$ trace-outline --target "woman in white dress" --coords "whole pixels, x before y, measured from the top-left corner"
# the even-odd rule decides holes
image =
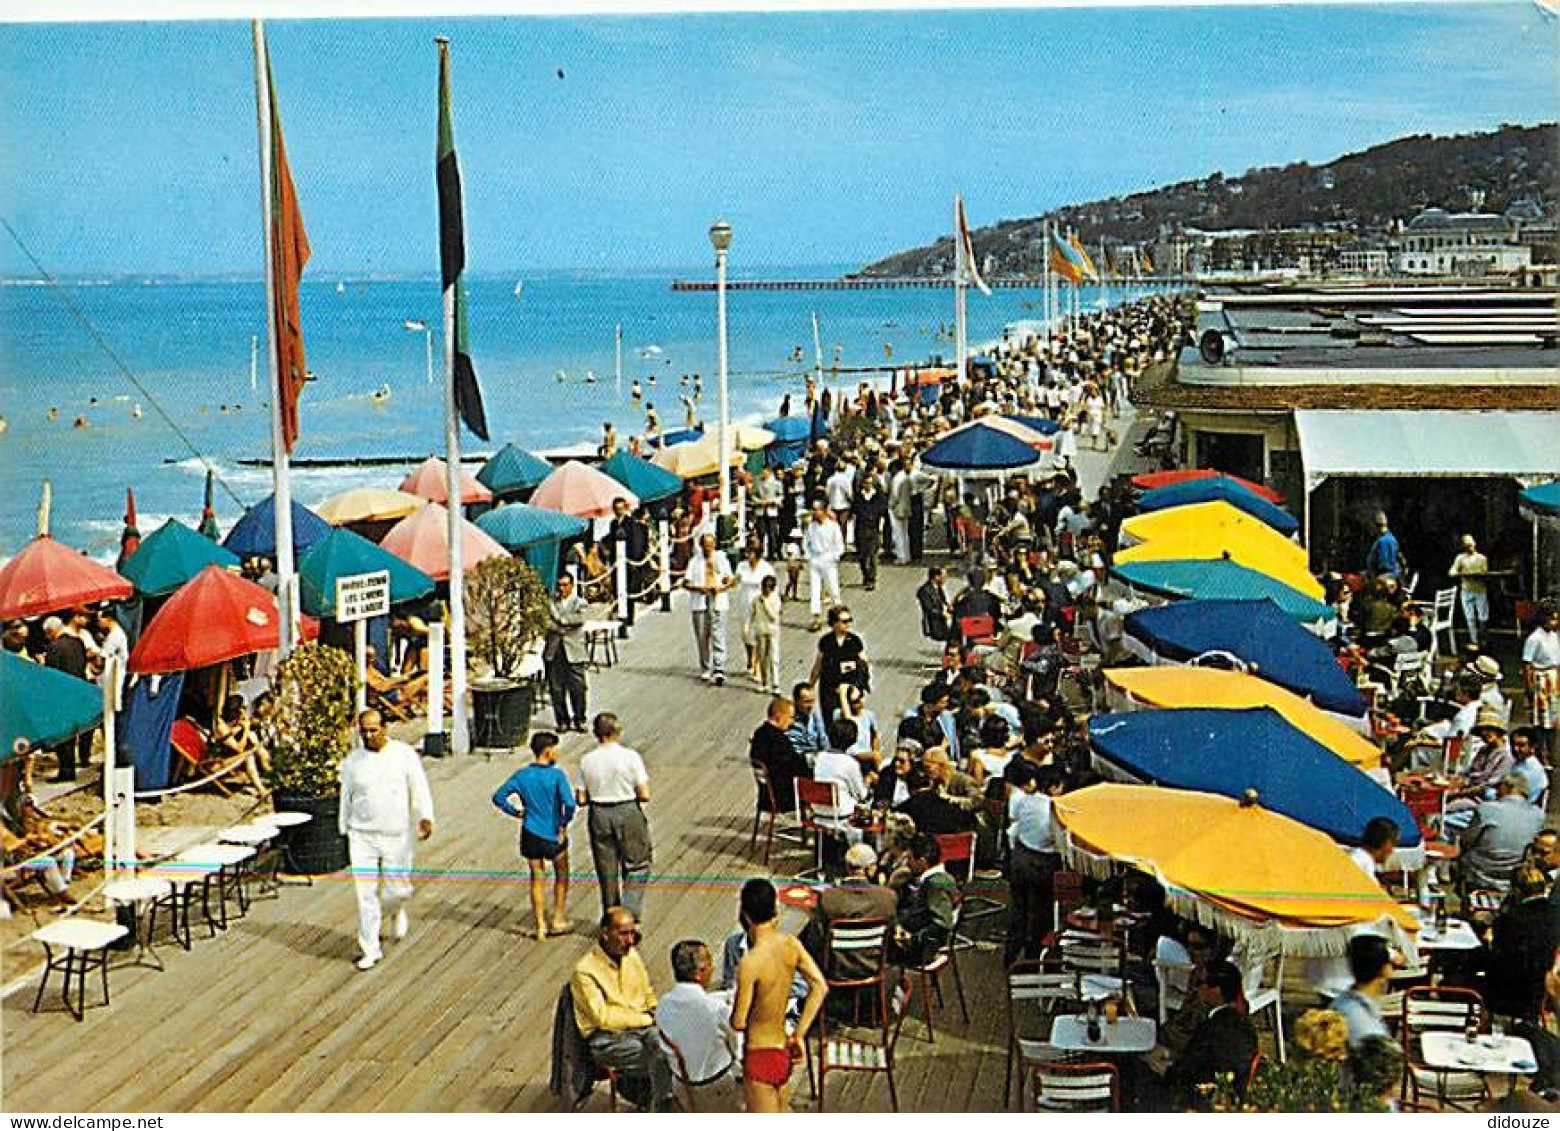
[[[1106,402],[1093,382],[1086,382],[1083,389],[1082,407],[1087,423],[1091,450],[1104,449],[1105,430]]]
[[[780,624],[782,605],[777,576],[772,571],[762,581],[759,593],[753,600],[744,629],[744,637],[750,640],[754,659],[755,681],[773,695],[781,695],[779,650]]]
[[[749,539],[742,558],[735,568],[740,622],[743,626],[743,638],[747,656],[747,666],[750,677],[763,683],[756,665],[754,643],[751,628],[753,606],[760,593],[764,577],[775,577],[774,568],[762,557],[762,548],[757,539]]]

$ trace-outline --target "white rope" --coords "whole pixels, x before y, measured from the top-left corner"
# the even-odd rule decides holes
[[[204,779],[163,790],[145,791],[138,791],[133,794],[134,799],[143,800],[171,796],[190,791],[212,783],[242,767],[252,766],[255,757],[252,751],[242,759],[231,764]]]
[[[97,816],[78,829],[66,839],[35,854],[27,859],[0,870],[0,878],[7,878],[15,874],[29,870],[39,870],[31,866],[40,862],[46,865],[55,863],[55,858],[58,852],[74,844],[95,827],[106,822],[106,813]]]

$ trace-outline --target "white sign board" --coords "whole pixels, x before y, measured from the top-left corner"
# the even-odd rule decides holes
[[[340,623],[352,623],[388,614],[390,606],[389,591],[389,574],[387,570],[339,577],[336,584],[335,619]]]

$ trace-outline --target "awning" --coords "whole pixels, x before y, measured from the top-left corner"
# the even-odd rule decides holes
[[[1456,478],[1493,477],[1535,482],[1552,477],[1560,467],[1554,437],[1560,434],[1560,412],[1528,411],[1432,411],[1296,410],[1293,415],[1299,437],[1308,493],[1331,477]]]

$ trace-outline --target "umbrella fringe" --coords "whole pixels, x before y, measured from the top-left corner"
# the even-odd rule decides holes
[[[1108,879],[1119,866],[1131,866],[1152,875],[1166,891],[1168,906],[1175,914],[1209,928],[1221,936],[1230,938],[1259,954],[1282,952],[1287,956],[1302,958],[1338,957],[1346,954],[1348,940],[1356,934],[1378,933],[1417,964],[1417,949],[1412,938],[1386,914],[1368,922],[1358,922],[1336,927],[1303,927],[1286,925],[1276,918],[1258,921],[1211,902],[1202,892],[1173,885],[1151,860],[1100,855],[1079,846],[1065,830],[1059,842],[1059,852],[1068,867],[1094,880]]]

